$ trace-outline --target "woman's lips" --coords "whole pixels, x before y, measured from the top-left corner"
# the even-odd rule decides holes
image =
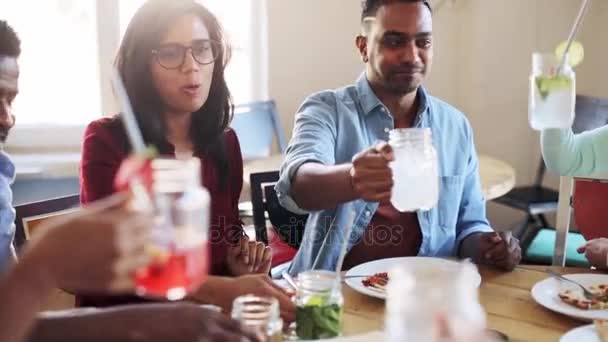
[[[192,85],[188,85],[181,88],[182,91],[188,95],[193,96],[197,95],[199,93],[201,86],[200,84],[190,84]]]

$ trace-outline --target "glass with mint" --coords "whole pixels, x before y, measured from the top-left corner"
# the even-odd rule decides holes
[[[340,279],[335,272],[314,270],[301,273],[298,276],[298,290],[296,294],[296,332],[299,339],[308,340],[325,339],[340,336],[342,332],[343,314],[343,305],[344,301],[341,289]]]

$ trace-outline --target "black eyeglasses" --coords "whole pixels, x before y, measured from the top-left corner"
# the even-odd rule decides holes
[[[186,53],[189,49],[192,56],[197,63],[201,65],[211,64],[218,58],[221,53],[221,43],[207,39],[193,40],[191,46],[186,46],[175,43],[166,44],[162,45],[156,49],[152,50],[152,54],[154,55],[156,60],[163,68],[170,69],[177,69],[181,67],[185,60]]]

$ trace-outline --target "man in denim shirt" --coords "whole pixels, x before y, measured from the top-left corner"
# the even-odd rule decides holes
[[[282,205],[291,211],[310,213],[301,246],[290,268],[292,274],[313,268],[331,269],[337,266],[343,237],[343,230],[351,211],[355,219],[343,267],[347,269],[362,263],[380,258],[410,256],[469,257],[480,263],[490,264],[511,271],[522,257],[519,242],[508,233],[495,233],[487,221],[472,130],[465,116],[455,108],[429,95],[421,85],[432,64],[432,12],[429,3],[421,0],[367,0],[363,2],[362,33],[355,42],[366,69],[354,85],[331,91],[324,91],[310,96],[300,108],[296,116],[293,137],[289,145],[276,189]],[[390,204],[392,173],[388,163],[394,159],[391,147],[386,142],[390,129],[428,126],[431,130],[439,164],[439,201],[436,207],[428,211],[401,213]]]
[[[3,150],[4,144],[10,130],[14,124],[14,117],[11,110],[11,105],[18,91],[18,79],[19,71],[17,62],[20,52],[20,46],[9,40],[10,36],[3,34],[0,37],[0,277],[4,274],[10,265],[16,261],[16,257],[12,243],[15,231],[14,221],[15,219],[15,212],[12,206],[12,192],[10,186],[15,178],[15,169],[7,154]]]

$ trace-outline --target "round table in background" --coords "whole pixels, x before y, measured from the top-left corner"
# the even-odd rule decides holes
[[[478,156],[479,160],[479,168],[482,190],[487,200],[491,200],[502,196],[509,192],[515,186],[516,178],[515,171],[512,166],[505,162],[483,154]]]

